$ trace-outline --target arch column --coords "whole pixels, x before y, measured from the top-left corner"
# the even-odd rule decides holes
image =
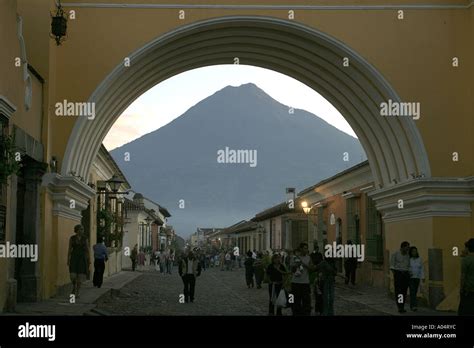
[[[393,187],[378,190],[368,193],[375,201],[377,209],[382,213],[385,233],[385,248],[386,262],[389,262],[389,258],[392,253],[398,250],[402,241],[407,241],[418,248],[420,255],[424,261],[425,276],[427,280],[428,292],[428,304],[435,309],[456,311],[459,303],[460,269],[460,252],[464,247],[464,242],[472,237],[472,210],[474,206],[474,176],[465,178],[424,178],[399,184]],[[390,281],[390,272],[386,277]]]

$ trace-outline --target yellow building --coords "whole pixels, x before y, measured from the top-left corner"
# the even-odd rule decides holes
[[[414,241],[421,249],[432,250],[434,260],[442,260],[441,264],[429,264],[429,270],[438,274],[432,285],[432,297],[442,300],[442,308],[455,309],[459,283],[459,258],[452,248],[461,248],[474,231],[474,139],[472,135],[474,128],[474,7],[470,0],[428,0],[417,6],[408,0],[366,0],[302,1],[262,0],[256,5],[248,1],[224,0],[208,5],[189,0],[170,6],[168,0],[78,0],[62,3],[67,17],[67,40],[59,46],[50,38],[51,16],[57,9],[55,0],[1,0],[0,5],[0,117],[5,133],[16,131],[16,144],[22,148],[21,161],[23,167],[17,175],[9,175],[0,200],[0,236],[6,241],[39,245],[39,259],[36,263],[8,258],[0,259],[0,310],[19,300],[36,300],[52,296],[69,281],[66,258],[68,240],[91,199],[95,199],[95,190],[89,186],[89,176],[103,140],[115,121],[131,102],[151,87],[169,77],[194,68],[217,64],[244,64],[260,66],[292,76],[319,92],[343,114],[359,138],[367,154],[375,189],[371,196],[385,221],[386,247],[392,253],[403,239]],[[422,112],[404,114],[412,106]],[[315,139],[307,146],[321,146]],[[9,149],[13,159],[17,151]]]
[[[81,224],[85,227],[85,232],[89,237],[91,247],[97,242],[97,238],[104,237],[108,252],[108,260],[105,266],[104,278],[122,271],[122,261],[124,257],[123,249],[124,241],[125,230],[128,230],[130,224],[125,218],[125,194],[131,187],[122,172],[104,146],[101,147],[93,163],[89,177],[89,184],[99,192],[95,200],[91,199],[88,208],[82,212],[82,217]],[[116,178],[121,182],[115,190],[122,193],[114,194],[113,189],[109,183],[112,178]],[[117,216],[117,220],[109,224],[106,220],[107,211]]]

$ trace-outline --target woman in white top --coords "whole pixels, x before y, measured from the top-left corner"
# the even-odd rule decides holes
[[[412,246],[409,251],[410,259],[410,280],[409,284],[410,294],[410,307],[412,311],[417,311],[417,294],[421,279],[424,283],[424,275],[423,262],[421,258],[418,253],[417,247]]]

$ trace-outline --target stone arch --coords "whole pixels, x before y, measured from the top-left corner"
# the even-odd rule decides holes
[[[400,97],[379,72],[357,53],[343,43],[319,31],[304,25],[278,18],[255,16],[229,16],[196,22],[176,29],[161,36],[129,55],[132,66],[126,67],[122,64],[116,67],[96,89],[88,101],[96,103],[96,118],[90,121],[85,117],[79,117],[75,124],[66,149],[61,170],[63,175],[69,175],[72,171],[76,175],[85,178],[105,136],[123,111],[139,96],[158,83],[181,72],[200,67],[221,64],[232,64],[238,56],[241,64],[252,65],[274,70],[295,78],[317,91],[338,109],[354,130],[366,152],[377,188],[392,186],[411,179],[412,175],[430,177],[430,167],[421,136],[413,120],[407,117],[381,117],[379,110],[380,103],[388,100],[401,101]],[[342,63],[344,57],[350,58],[350,67],[344,67]]]

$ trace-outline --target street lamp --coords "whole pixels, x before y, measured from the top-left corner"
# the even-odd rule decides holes
[[[110,179],[105,182],[110,186],[113,193],[116,194],[118,193],[120,186],[125,182],[116,174],[114,174]]]
[[[122,180],[121,177],[116,174],[114,174],[109,180],[103,181],[105,183],[109,185],[111,189],[112,193],[105,190],[105,188],[100,189],[97,193],[98,194],[110,195],[121,194],[128,194],[129,192],[130,191],[120,192],[119,193],[120,186],[126,182]]]
[[[312,208],[313,207],[309,207],[307,202],[305,201],[304,200],[301,204],[302,207],[305,214],[308,215],[310,212]]]
[[[300,203],[302,204],[301,205],[303,210],[307,217],[308,233],[308,244],[310,241],[310,220],[309,215],[312,209],[316,206],[318,206],[322,204],[319,202],[314,204],[310,206],[309,207],[308,202],[304,201]]]

